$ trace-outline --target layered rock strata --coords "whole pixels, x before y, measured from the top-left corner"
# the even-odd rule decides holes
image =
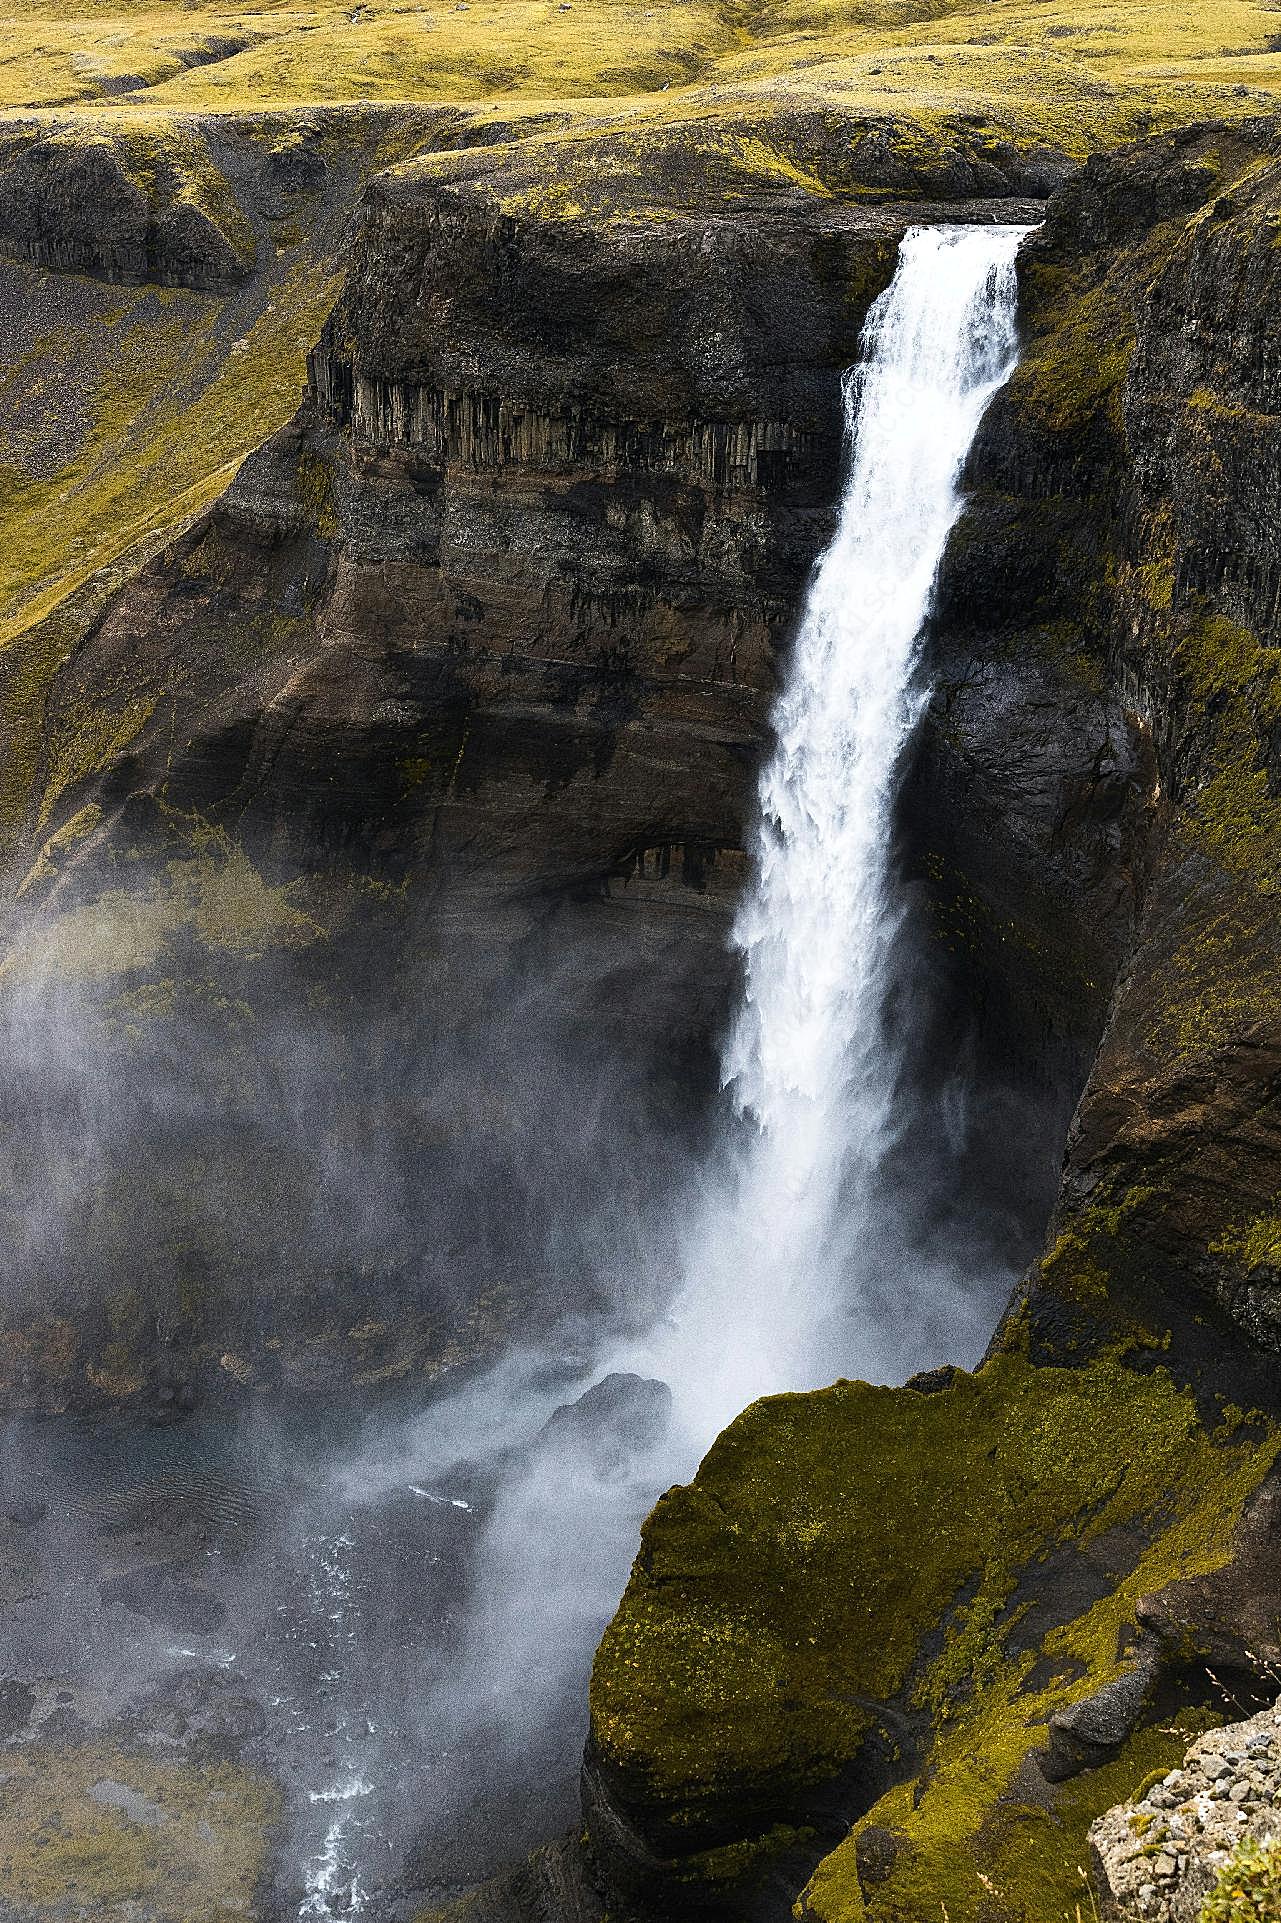
[[[730,973],[725,941],[779,647],[830,520],[842,456],[840,377],[911,219],[1019,217],[1022,203],[857,208],[797,195],[705,219],[669,213],[595,225],[507,212],[478,164],[473,178],[407,165],[370,187],[341,298],[314,353],[305,405],[214,504],[103,607],[44,695],[40,755],[16,813],[17,930],[5,974],[15,1023],[77,1040],[26,1048],[14,1103],[39,1117],[76,1094],[47,1088],[48,1063],[98,1062],[89,1134],[111,1174],[20,1255],[18,1298],[43,1305],[36,1328],[22,1320],[8,1395],[29,1403],[150,1393],[162,1377],[224,1388],[300,1370],[394,1380],[475,1356],[532,1300],[561,1315],[579,1257],[548,1256],[544,1219],[576,1221],[591,1191],[656,1195],[676,1180],[680,1130],[696,1126]],[[559,1088],[572,1114],[622,1100],[608,1171],[571,1140],[558,1168],[534,1113]],[[241,1192],[191,1178],[203,1131],[226,1143],[230,1113]],[[529,1176],[515,1245],[503,1248],[511,1167]],[[35,1144],[10,1198],[16,1216],[35,1219],[22,1186],[57,1145]],[[298,1102],[332,1120],[319,1145],[299,1137]],[[514,1067],[533,1030],[544,1088]],[[126,1184],[117,1164],[145,1144],[146,1181]],[[338,1203],[345,1193],[395,1197],[390,1207]],[[591,1311],[588,1256],[574,1313]],[[460,1072],[459,1035],[485,1074]]]

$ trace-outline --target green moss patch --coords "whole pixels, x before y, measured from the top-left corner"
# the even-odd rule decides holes
[[[664,1497],[646,1527],[625,1601],[600,1647],[592,1687],[593,1730],[607,1781],[680,1874],[700,1846],[724,1845],[724,1825],[741,1821],[748,1841],[794,1819],[823,1787],[856,1769],[869,1735],[890,1751],[889,1773],[917,1769],[905,1752],[895,1764],[894,1729],[928,1729],[924,1775],[868,1819],[901,1830],[909,1842],[870,1914],[976,1918],[991,1878],[1031,1851],[1055,1908],[1021,1910],[1013,1899],[985,1916],[1044,1920],[1071,1910],[1058,1846],[1115,1797],[1111,1774],[1025,1804],[1011,1785],[1054,1710],[1095,1689],[1123,1669],[1122,1633],[1139,1596],[1182,1576],[1219,1566],[1244,1500],[1278,1453],[1275,1440],[1212,1441],[1184,1394],[1160,1371],[1139,1374],[1115,1354],[1078,1368],[1041,1368],[1010,1352],[933,1396],[848,1383],[755,1405],[715,1445],[690,1486]],[[1074,1608],[1064,1560],[1102,1558],[1122,1535],[1147,1544],[1099,1602]],[[847,1888],[853,1859],[834,1858],[819,1872],[809,1898],[821,1916],[859,1915]],[[1119,1769],[1133,1781],[1165,1760],[1146,1737]],[[1080,1820],[1070,1826],[1055,1798],[1081,1796]]]
[[[0,968],[0,983],[10,988],[48,978],[62,985],[161,972],[176,943],[196,940],[209,955],[221,953],[252,961],[269,952],[308,946],[322,937],[324,930],[295,900],[296,888],[268,885],[239,846],[223,833],[194,823],[188,852],[170,861],[141,887],[108,889],[90,903],[39,919],[13,946]]]

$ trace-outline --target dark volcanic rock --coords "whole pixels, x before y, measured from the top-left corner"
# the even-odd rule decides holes
[[[631,1374],[609,1374],[572,1403],[555,1411],[536,1439],[535,1450],[582,1456],[599,1474],[623,1470],[631,1460],[645,1455],[662,1441],[670,1425],[672,1401],[670,1389],[663,1383]]]
[[[1111,1683],[1055,1712],[1049,1723],[1049,1739],[1044,1751],[1037,1753],[1036,1760],[1047,1781],[1059,1782],[1102,1764],[1118,1753],[1152,1703],[1160,1674],[1161,1658],[1155,1643],[1150,1641],[1131,1668]]]
[[[442,1923],[604,1923],[604,1904],[591,1876],[589,1863],[579,1838],[571,1835],[533,1853],[525,1863],[472,1891],[457,1904],[437,1912]]]
[[[313,359],[313,396],[295,423],[248,464],[215,511],[116,603],[60,684],[58,705],[89,700],[110,681],[115,698],[155,699],[158,664],[173,662],[162,687],[176,713],[136,737],[114,786],[136,825],[162,777],[168,804],[234,823],[248,844],[305,867],[336,854],[396,880],[414,865],[537,887],[626,893],[683,918],[702,900],[723,913],[737,886],[745,804],[783,635],[830,518],[843,444],[839,386],[870,301],[888,279],[909,211],[787,204],[749,216],[585,227],[495,215],[478,188],[440,187],[408,170],[373,185],[343,298]]]
[[[0,1679],[0,1741],[6,1741],[19,1734],[27,1727],[36,1701],[35,1691],[26,1682],[13,1678]]]
[[[208,155],[142,152],[131,138],[89,133],[79,128],[44,134],[21,122],[0,130],[0,249],[43,268],[99,275],[112,281],[147,282],[214,290],[228,288],[246,280],[254,269],[254,242],[228,188],[222,196],[237,225],[233,239],[204,202],[199,183],[217,175]]]
[[[1274,123],[1181,132],[1091,163],[1056,198],[1022,265],[1026,344],[1022,366],[989,413],[970,462],[973,497],[942,570],[933,643],[938,689],[905,791],[902,844],[956,993],[992,1049],[1010,1048],[1060,1086],[1088,1070],[1046,1253],[1013,1305],[984,1369],[926,1394],[835,1389],[750,1410],[648,1522],[630,1589],[597,1659],[585,1802],[610,1907],[635,1916],[783,1916],[792,1897],[768,1880],[807,1834],[821,1855],[800,1907],[812,1918],[933,1916],[968,1901],[976,1873],[993,1920],[1069,1910],[1089,1819],[1179,1756],[1180,1718],[1256,1694],[1277,1663],[1276,1365],[1281,1330],[1279,811],[1281,389],[1275,345],[1281,138]],[[900,1683],[931,1724],[876,1775],[855,1773]],[[1000,1439],[947,1413],[989,1395],[1021,1467],[1007,1483]],[[1200,1463],[1178,1496],[1179,1469],[1134,1501],[1166,1434]],[[953,1560],[977,1514],[996,1532],[963,1573]],[[883,1663],[910,1610],[922,1612],[898,1666]],[[1071,1460],[1081,1478],[1057,1523],[1050,1512]],[[1010,1533],[1028,1529],[1037,1546],[1017,1568]],[[1082,1406],[1065,1424],[1047,1408],[1080,1392]],[[839,1786],[849,1840],[827,1828]],[[749,1597],[737,1588],[747,1539],[754,1573]],[[973,1448],[983,1460],[977,1496],[963,1457]],[[1010,1520],[991,1524],[990,1504],[1010,1496]]]
[[[996,608],[1045,674],[1047,659],[1109,718],[1082,815],[1064,814],[1067,846],[1091,817],[1099,861],[1079,947],[1086,972],[1110,999],[1106,1032],[1072,1131],[1054,1254],[1033,1288],[1033,1313],[1048,1328],[1066,1313],[1173,1328],[1191,1367],[1210,1358],[1225,1315],[1258,1346],[1276,1348],[1278,1311],[1271,1209],[1281,1167],[1276,1108],[1281,959],[1272,900],[1276,863],[1274,668],[1281,581],[1274,501],[1281,496],[1281,396],[1269,328],[1279,271],[1270,240],[1280,187],[1275,126],[1171,135],[1115,162],[1093,162],[1055,204],[1027,265],[1031,351],[989,422],[974,467],[984,486],[972,537],[998,522],[1037,563],[996,586]]]

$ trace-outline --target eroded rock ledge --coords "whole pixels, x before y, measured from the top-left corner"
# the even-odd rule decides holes
[[[166,135],[108,134],[71,122],[51,133],[38,120],[15,117],[0,125],[0,251],[44,269],[97,275],[108,280],[223,291],[246,282],[253,272],[258,248],[254,228],[222,171],[236,144],[213,139],[200,128],[178,125]]]

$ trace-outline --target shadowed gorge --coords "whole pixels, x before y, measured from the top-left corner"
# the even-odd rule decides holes
[[[0,47],[0,898],[0,1917],[6,1922],[777,1923],[1075,1923],[1195,1923],[1239,1836],[1268,1845],[1278,1647],[1277,705],[1281,43],[1274,9],[1053,0],[798,0],[781,7],[474,0],[456,6],[12,5]]]

